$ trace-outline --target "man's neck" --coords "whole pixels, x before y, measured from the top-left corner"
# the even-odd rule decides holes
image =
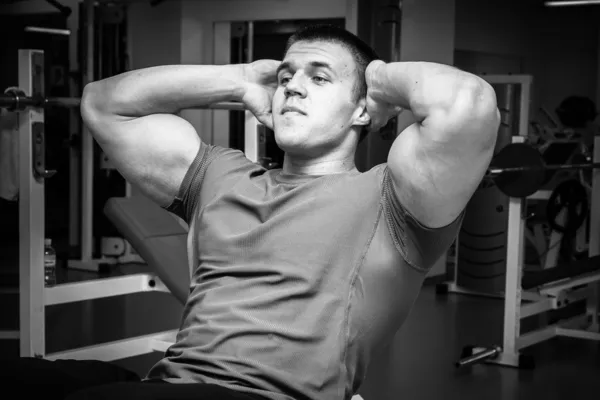
[[[282,171],[283,174],[302,175],[326,175],[347,172],[357,171],[354,161],[354,156],[340,159],[313,160],[307,159],[298,159],[288,154],[285,155]]]

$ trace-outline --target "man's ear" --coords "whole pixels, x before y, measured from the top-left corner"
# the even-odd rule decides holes
[[[369,125],[371,121],[371,117],[367,111],[366,102],[366,98],[359,99],[357,110],[355,111],[355,115],[353,125],[364,126]]]

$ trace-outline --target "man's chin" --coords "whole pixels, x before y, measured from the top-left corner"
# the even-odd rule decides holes
[[[301,151],[302,151],[303,147],[301,143],[296,142],[289,140],[284,140],[282,141],[277,141],[277,144],[279,148],[283,151],[287,153],[295,153]]]
[[[303,155],[307,153],[307,149],[306,144],[300,141],[295,138],[276,138],[276,142],[278,146],[284,153],[292,155]]]
[[[302,137],[304,136],[300,130],[296,128],[289,126],[276,126],[274,132],[274,136],[277,143],[280,148],[287,147],[295,147],[299,145],[303,142]]]

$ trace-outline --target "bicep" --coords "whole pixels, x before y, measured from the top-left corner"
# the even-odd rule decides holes
[[[493,152],[497,127],[494,115],[487,118],[456,122],[443,116],[436,116],[424,121],[415,123],[405,129],[394,142],[388,156],[388,164],[398,199],[409,212],[423,225],[433,228],[445,226],[453,221],[462,211],[480,183],[489,165]]]
[[[200,139],[192,125],[182,118],[169,114],[155,114],[136,118],[128,118],[116,116],[110,116],[87,118],[86,122],[94,137],[111,162],[127,181],[137,188],[145,195],[161,206],[166,206],[171,203],[177,194],[188,169],[192,163],[200,147]]]

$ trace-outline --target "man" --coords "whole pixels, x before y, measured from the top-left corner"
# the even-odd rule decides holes
[[[158,204],[184,218],[190,226],[189,252],[193,265],[192,283],[176,342],[147,375],[145,382],[101,386],[77,393],[71,398],[136,398],[206,399],[349,400],[363,382],[372,353],[390,340],[408,315],[429,269],[452,243],[462,220],[462,211],[482,178],[492,156],[499,120],[494,91],[482,79],[446,65],[414,62],[384,63],[360,40],[344,30],[326,25],[305,28],[291,37],[283,61],[263,60],[244,65],[207,66],[201,65],[163,66],[133,71],[87,85],[82,100],[82,115],[92,134],[125,178]],[[286,155],[282,169],[266,170],[246,159],[242,152],[202,143],[191,124],[175,115],[179,110],[224,101],[241,101],[265,125],[274,129],[276,142]],[[405,129],[393,143],[387,162],[361,174],[354,165],[355,151],[362,132],[375,132],[403,109],[411,110],[417,122]]]

